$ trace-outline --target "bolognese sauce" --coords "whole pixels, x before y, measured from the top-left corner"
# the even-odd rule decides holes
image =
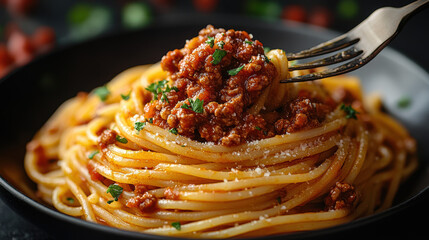
[[[187,41],[184,48],[170,51],[162,58],[161,66],[171,80],[171,86],[162,81],[152,85],[153,100],[145,105],[145,118],[151,120],[153,124],[168,130],[173,133],[182,135],[203,142],[212,142],[226,146],[238,145],[248,141],[257,140],[288,132],[296,131],[309,125],[313,126],[319,124],[323,118],[332,108],[318,100],[304,97],[297,102],[291,102],[291,107],[280,109],[274,113],[275,118],[267,118],[262,114],[251,114],[247,111],[256,101],[277,75],[276,69],[265,54],[263,44],[244,31],[217,29],[210,25],[200,31],[198,36]],[[159,92],[157,88],[164,88]]]

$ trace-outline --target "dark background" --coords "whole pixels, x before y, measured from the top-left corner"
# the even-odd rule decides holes
[[[330,0],[326,1],[310,0],[265,1],[259,0],[195,0],[191,1],[167,0],[136,1],[118,0],[93,0],[89,1],[69,0],[0,0],[0,46],[8,50],[12,60],[3,65],[0,53],[0,77],[2,69],[5,73],[25,63],[17,63],[16,59],[25,53],[29,61],[38,55],[46,53],[46,51],[38,50],[39,46],[25,47],[10,41],[10,32],[19,31],[30,40],[40,28],[46,28],[54,32],[54,38],[46,42],[50,49],[65,46],[102,35],[142,28],[162,22],[173,24],[175,19],[212,15],[221,17],[227,15],[234,15],[257,18],[261,21],[274,22],[281,25],[283,20],[293,20],[307,23],[319,27],[329,28],[339,32],[345,32],[354,27],[376,9],[385,6],[399,7],[407,4],[412,1],[394,0],[360,1],[356,0]],[[390,46],[407,56],[429,72],[429,51],[426,46],[429,41],[429,10],[424,10],[409,21],[402,31]],[[51,239],[48,235],[24,220],[14,213],[0,201],[0,239]],[[9,48],[14,44],[18,50]]]

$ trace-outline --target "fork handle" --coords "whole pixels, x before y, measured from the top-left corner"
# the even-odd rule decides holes
[[[412,16],[413,16],[421,10],[425,9],[424,8],[429,6],[429,0],[418,0],[416,1],[411,3],[405,6],[400,8],[400,9],[402,13],[403,19],[407,19]]]

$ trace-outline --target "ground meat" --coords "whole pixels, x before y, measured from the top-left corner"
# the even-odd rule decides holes
[[[355,190],[354,186],[351,185],[346,183],[337,182],[332,188],[329,193],[329,194],[325,199],[325,209],[328,210],[336,210],[344,208],[349,208],[353,206],[353,204],[357,198],[357,194]]]
[[[161,67],[166,73],[170,82],[160,91],[150,91],[154,99],[144,104],[145,119],[152,119],[153,124],[165,129],[200,142],[210,142],[227,146],[238,145],[249,141],[261,139],[288,132],[292,132],[319,124],[323,121],[324,115],[333,109],[326,108],[324,103],[310,97],[301,96],[299,100],[291,102],[286,108],[277,110],[276,114],[266,115],[271,117],[268,121],[264,119],[265,113],[252,115],[248,113],[249,108],[255,103],[277,75],[277,71],[273,63],[266,57],[262,43],[254,39],[251,35],[244,31],[217,29],[210,25],[200,31],[199,35],[187,41],[183,48],[168,52],[161,60]],[[203,111],[196,111],[191,107],[190,100],[201,103]]]
[[[319,126],[324,120],[327,114],[333,110],[333,106],[326,104],[319,100],[314,98],[308,97],[307,94],[302,93],[303,97],[299,97],[291,102],[283,108],[281,114],[281,118],[275,122],[275,129],[277,134],[282,134],[294,132],[301,130],[305,128],[311,128]]]
[[[101,134],[99,138],[99,145],[101,149],[105,148],[110,144],[111,144],[115,143],[116,139],[116,134],[113,130],[107,129],[101,133]]]
[[[153,195],[148,192],[146,192],[141,195],[138,195],[128,200],[126,204],[127,207],[134,208],[138,207],[142,212],[148,212],[153,211],[157,203],[157,198]]]

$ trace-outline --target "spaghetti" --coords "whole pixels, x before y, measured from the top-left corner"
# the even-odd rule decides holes
[[[74,98],[64,103],[47,122],[28,145],[25,160],[25,168],[30,178],[37,183],[39,196],[60,212],[89,221],[129,230],[162,235],[202,238],[217,238],[259,236],[324,228],[382,211],[390,207],[400,183],[416,169],[415,142],[401,125],[380,110],[380,99],[376,96],[363,98],[358,80],[349,76],[335,77],[309,83],[279,84],[291,74],[304,74],[304,72],[288,72],[288,59],[282,49],[264,52],[262,44],[244,31],[216,29],[209,25],[196,37],[188,41],[184,48],[169,52],[160,63],[131,68],[121,73],[108,83],[89,93],[80,93]]]

